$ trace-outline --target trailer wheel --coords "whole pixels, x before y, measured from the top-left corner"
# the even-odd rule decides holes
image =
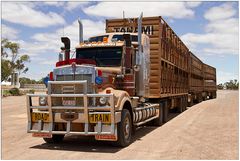
[[[53,137],[51,138],[43,138],[43,140],[47,143],[53,144],[54,143],[59,143],[63,141],[64,137],[64,135],[55,134],[51,136]]]
[[[201,93],[200,95],[199,93],[198,100],[197,102],[200,103],[203,101]]]
[[[187,106],[190,107],[192,107],[194,103],[193,104],[193,99],[192,96],[190,102],[187,102]]]
[[[204,94],[204,96],[202,96],[202,100],[205,101],[207,100],[207,96],[206,95],[208,94]]]
[[[132,138],[132,120],[129,110],[125,109],[123,109],[122,112],[121,118],[121,122],[119,122],[117,126],[118,126],[118,130],[117,131],[118,135],[118,139],[116,143],[118,147],[119,146],[124,147],[128,146],[131,142]]]
[[[163,109],[164,103],[160,103],[159,108],[159,117],[153,120],[153,125],[156,126],[161,126],[163,123],[163,111],[164,113]]]

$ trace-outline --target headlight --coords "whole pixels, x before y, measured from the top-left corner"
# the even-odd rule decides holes
[[[39,105],[41,106],[45,106],[47,104],[47,100],[46,97],[39,97]]]
[[[101,105],[105,105],[106,104],[108,99],[105,97],[100,97],[99,101]]]

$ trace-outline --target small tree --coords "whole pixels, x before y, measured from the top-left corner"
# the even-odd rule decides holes
[[[19,56],[19,52],[20,46],[18,43],[12,42],[11,42],[7,39],[2,39],[1,42],[1,58],[2,64],[1,66],[2,70],[1,75],[2,73],[2,77],[1,81],[7,80],[8,78],[12,73],[17,71],[20,76],[21,73],[25,73],[29,70],[28,69],[25,65],[26,62],[30,62],[30,57],[27,55],[25,55]],[[10,57],[10,59],[6,59],[9,57]]]
[[[236,90],[239,88],[239,83],[237,79],[233,79],[235,80],[231,80],[228,82],[224,83],[224,86],[227,88],[225,89]]]
[[[8,60],[1,59],[1,82],[7,80],[11,74],[12,72],[11,66],[11,62]]]
[[[21,73],[26,73],[28,71],[28,67],[25,67],[25,63],[24,65],[25,62],[29,62],[30,58],[28,55],[25,55],[21,56],[18,60],[17,59],[13,65],[15,70],[17,70],[20,76]]]

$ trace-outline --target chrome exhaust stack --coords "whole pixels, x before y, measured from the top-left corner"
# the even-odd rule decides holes
[[[65,60],[69,60],[70,58],[70,39],[67,37],[61,37],[61,40],[64,45],[64,47],[61,47],[61,50],[64,51],[65,57],[64,55],[65,59]]]
[[[78,19],[79,27],[79,44],[83,42],[83,25],[80,19]]]

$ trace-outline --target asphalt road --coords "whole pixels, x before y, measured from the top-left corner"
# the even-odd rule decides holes
[[[238,95],[238,91],[218,91],[218,95],[217,99],[209,100],[205,101],[193,106],[183,113],[178,115],[173,115],[172,119],[161,127],[144,126],[138,129],[134,137],[134,141],[130,146],[123,148],[113,147],[111,143],[96,141],[91,137],[84,137],[70,136],[66,137],[63,143],[53,145],[47,144],[40,138],[34,138],[29,134],[26,133],[27,121],[25,101],[25,96],[2,98],[2,159],[89,159],[93,160],[98,159],[139,159],[137,160],[146,159],[239,159],[238,130],[239,104]]]

